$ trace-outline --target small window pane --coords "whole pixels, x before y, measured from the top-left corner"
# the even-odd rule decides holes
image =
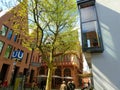
[[[95,20],[96,20],[96,16],[95,7],[93,6],[89,7],[83,8],[81,10],[81,18],[82,22],[90,21]]]
[[[93,22],[89,22],[82,24],[83,36],[83,42],[84,46],[89,47],[99,47],[99,40],[98,36],[97,31],[98,28],[96,23],[98,22],[95,21]]]
[[[14,35],[14,41],[15,43],[17,39],[17,35]]]
[[[90,22],[82,23],[82,32],[86,32],[97,31],[98,27],[97,26],[97,22],[95,21]]]
[[[7,49],[6,49],[4,57],[7,58],[9,58],[12,48],[12,46],[10,45],[8,45]]]
[[[8,28],[7,26],[3,25],[1,29],[1,30],[0,34],[3,36],[7,36],[6,35]]]
[[[8,33],[7,38],[10,39],[11,39],[13,31],[11,30],[9,30]]]
[[[1,54],[4,44],[1,40],[0,42],[0,52]]]

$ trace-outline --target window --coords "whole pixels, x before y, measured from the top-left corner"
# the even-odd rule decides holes
[[[10,40],[12,36],[13,32],[12,30],[9,30],[7,36],[8,39]]]
[[[7,58],[9,58],[10,54],[12,50],[12,46],[10,45],[8,45],[8,47],[6,49],[4,57]]]
[[[14,36],[14,42],[16,42],[17,38],[17,34],[15,35]]]
[[[0,32],[0,33],[2,36],[6,36],[7,30],[8,32],[8,27],[4,25],[3,24]]]
[[[1,54],[4,44],[1,40],[0,42],[0,52]]]
[[[83,51],[88,52],[103,52],[103,47],[102,38],[101,34],[98,20],[97,15],[95,4],[92,4],[96,2],[93,0],[89,1],[91,0],[87,0],[87,2],[79,2],[78,5],[80,13],[81,26],[82,46]],[[93,1],[95,2],[90,2]]]
[[[67,67],[64,71],[64,76],[71,76],[71,70],[68,68]]]

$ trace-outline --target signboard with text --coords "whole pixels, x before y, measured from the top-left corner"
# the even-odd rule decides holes
[[[15,58],[21,60],[23,57],[23,53],[24,55],[23,51],[19,50],[14,50],[12,54],[12,58]]]

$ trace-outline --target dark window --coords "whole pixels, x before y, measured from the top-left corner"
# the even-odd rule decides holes
[[[41,66],[39,74],[41,75],[45,75],[45,68]]]
[[[14,36],[14,42],[16,42],[17,38],[17,34],[15,35]]]
[[[64,71],[64,76],[71,76],[71,70],[68,68],[67,67]]]
[[[6,36],[7,30],[8,32],[8,27],[4,25],[3,24],[0,32],[0,33],[2,36]]]
[[[13,32],[12,30],[9,30],[7,36],[8,39],[11,39]]]
[[[103,52],[103,47],[102,38],[101,34],[98,20],[97,15],[95,4],[94,5],[92,1],[92,3],[88,3],[88,1],[91,1],[89,0],[86,2],[82,3],[78,2],[81,4],[78,4],[78,5],[80,12],[81,27],[82,41],[82,47],[83,51],[88,52]],[[95,0],[92,0],[93,1]],[[86,3],[88,4],[85,4]]]

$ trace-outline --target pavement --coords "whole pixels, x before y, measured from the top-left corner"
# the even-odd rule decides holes
[[[22,88],[14,89],[12,88],[14,87],[10,87],[4,88],[5,87],[0,87],[0,90],[31,90],[31,88],[27,88],[21,89]],[[36,88],[33,90],[40,90],[42,89]],[[59,90],[57,89],[51,89],[54,90]],[[74,89],[77,90],[82,90],[80,89]]]

